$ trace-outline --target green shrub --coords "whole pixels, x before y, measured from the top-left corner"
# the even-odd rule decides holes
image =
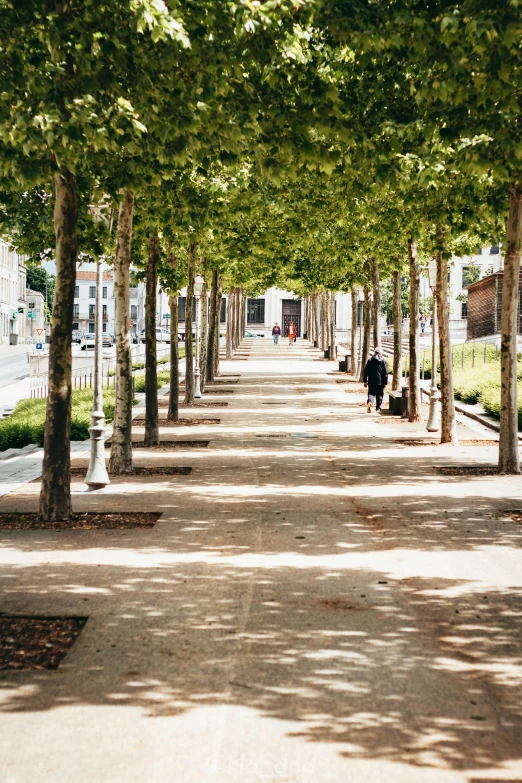
[[[492,387],[484,391],[481,396],[481,401],[485,411],[496,418],[500,419],[500,399],[501,391],[499,382],[498,387]],[[519,429],[522,429],[522,384],[519,383],[518,388],[518,425]]]
[[[134,389],[135,393],[141,393],[145,391],[145,374],[141,374],[136,376],[135,375]],[[157,373],[158,382],[157,387],[159,388],[170,382],[170,370],[165,370]]]
[[[29,399],[21,400],[16,406],[12,414],[4,421],[0,422],[0,452],[10,448],[19,448],[31,444],[43,445],[47,399]],[[89,436],[88,428],[91,424],[91,414],[93,403],[93,393],[91,389],[84,389],[80,391],[73,391],[72,400],[71,431],[71,440],[86,440]],[[113,421],[114,407],[115,393],[113,389],[104,390],[104,410],[107,422]]]
[[[455,368],[453,373],[454,381],[454,389],[455,397],[467,403],[474,404],[480,401],[483,393],[490,389],[499,388],[500,380],[500,362],[495,362],[489,364],[467,369]]]

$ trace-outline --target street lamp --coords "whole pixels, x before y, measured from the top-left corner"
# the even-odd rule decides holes
[[[102,378],[102,321],[103,315],[102,298],[103,265],[101,260],[97,259],[96,266],[95,334],[95,352],[93,410],[91,414],[92,424],[89,429],[91,442],[90,462],[85,482],[92,490],[107,486],[110,482],[105,463],[105,447],[104,437],[106,432],[103,405]]]
[[[433,301],[432,334],[432,360],[431,379],[429,407],[429,415],[427,425],[427,432],[437,432],[440,428],[440,396],[437,385],[436,345],[437,318],[436,295],[436,284],[437,268],[436,259],[431,259],[427,267],[428,283],[432,293]]]
[[[199,273],[195,278],[194,283],[194,295],[196,299],[196,357],[194,377],[194,398],[200,399],[202,396],[200,385],[200,354],[199,333],[200,311],[200,300],[205,280]]]

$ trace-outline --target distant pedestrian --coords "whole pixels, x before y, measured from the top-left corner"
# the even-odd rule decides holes
[[[377,412],[381,410],[385,388],[388,382],[388,369],[387,364],[382,355],[380,348],[375,348],[374,354],[368,361],[365,367],[363,380],[365,388],[368,387],[368,392],[366,409],[369,414],[371,411],[371,406],[375,403]]]
[[[424,334],[427,320],[425,315],[423,314],[421,314],[419,319],[420,323],[421,333]]]
[[[287,331],[287,335],[289,339],[289,344],[292,345],[296,338],[296,330],[295,323],[291,322],[288,327]]]
[[[277,345],[281,334],[281,329],[277,322],[276,322],[272,330],[273,340],[274,338],[274,344]]]

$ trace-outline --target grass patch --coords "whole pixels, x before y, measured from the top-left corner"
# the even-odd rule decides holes
[[[170,370],[165,370],[157,372],[157,387],[160,388],[170,382]],[[140,374],[135,377],[134,389],[135,393],[141,393],[145,391],[146,384],[145,383],[145,374]]]
[[[21,448],[30,444],[43,445],[47,399],[26,399],[19,402],[10,416],[0,423],[0,452],[10,448]],[[72,391],[71,440],[85,440],[89,438],[89,433],[88,429],[91,424],[91,413],[93,405],[93,393],[92,389]],[[107,423],[112,421],[114,413],[115,389],[105,389],[103,394],[104,400],[104,410]]]

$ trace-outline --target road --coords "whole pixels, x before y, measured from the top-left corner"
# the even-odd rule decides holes
[[[30,366],[28,360],[28,354],[34,352],[34,345],[19,345],[17,346],[0,346],[0,417],[6,412],[10,411],[16,404],[20,400],[30,396]],[[92,350],[80,352],[77,346],[74,346],[73,365],[73,371],[93,369],[94,357]],[[143,361],[145,345],[133,345],[133,361]],[[103,354],[104,360],[115,360],[115,347],[104,349]],[[163,356],[169,349],[168,344],[158,344],[158,357]]]

